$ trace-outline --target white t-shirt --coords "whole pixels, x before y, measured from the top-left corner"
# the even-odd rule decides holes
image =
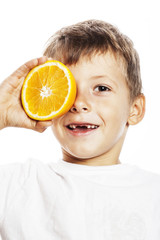
[[[37,160],[29,160],[24,163],[8,164],[0,167],[0,231],[2,240],[160,240],[160,175],[148,172],[135,166],[125,164],[121,164],[109,166],[87,166],[69,163],[60,160],[56,163],[46,164],[42,163]]]

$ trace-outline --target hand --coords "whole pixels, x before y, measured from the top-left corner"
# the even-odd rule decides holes
[[[5,80],[1,83],[0,88],[0,129],[11,126],[16,127],[21,127],[31,129],[39,132],[43,132],[46,128],[52,125],[52,121],[37,121],[30,118],[27,115],[23,109],[21,102],[21,89],[25,78],[31,69],[37,66],[46,62],[47,61],[47,57],[43,57],[35,59],[34,59],[26,63],[19,68],[13,73]]]

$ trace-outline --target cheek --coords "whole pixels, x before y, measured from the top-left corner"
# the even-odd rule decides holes
[[[120,100],[118,105],[117,101],[115,104],[113,100],[112,102],[108,102],[103,104],[104,105],[100,104],[99,105],[97,109],[97,112],[100,117],[102,120],[105,126],[107,126],[112,129],[113,132],[118,130],[120,127],[124,128],[124,127],[127,123],[129,114],[129,110],[128,105],[127,107],[125,103],[120,103]]]
[[[53,121],[52,130],[53,133],[57,139],[60,139],[60,137],[62,134],[62,128],[58,127],[60,126],[59,121],[59,119],[53,119],[55,120],[51,120]]]

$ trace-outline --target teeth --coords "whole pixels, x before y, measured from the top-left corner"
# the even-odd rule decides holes
[[[95,129],[99,127],[95,125],[83,125],[87,128],[89,129],[92,128],[90,129]],[[78,125],[72,125],[73,124],[69,125],[69,128],[75,129]],[[80,125],[79,125],[80,127],[84,127]]]
[[[69,125],[69,127],[75,129],[77,127],[74,125]]]

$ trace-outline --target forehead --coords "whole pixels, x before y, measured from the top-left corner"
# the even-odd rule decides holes
[[[74,65],[68,66],[76,79],[80,79],[78,78],[85,79],[96,78],[96,76],[105,76],[109,79],[111,79],[118,84],[122,84],[122,81],[125,85],[126,83],[126,77],[124,63],[121,57],[120,57],[109,51],[105,54],[98,54],[94,55],[89,58],[84,56],[80,58],[78,62]]]

